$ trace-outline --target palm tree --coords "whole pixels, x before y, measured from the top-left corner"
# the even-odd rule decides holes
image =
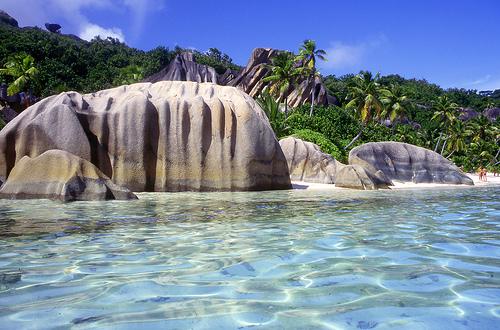
[[[473,132],[472,141],[477,142],[480,140],[494,140],[496,135],[498,132],[498,128],[488,120],[488,118],[482,115],[481,115],[473,119],[468,122],[470,127]]]
[[[275,98],[266,91],[264,91],[259,97],[256,101],[264,111],[268,119],[275,134],[278,139],[288,134],[289,128],[286,124],[286,119],[284,114],[279,109],[279,102],[276,101]]]
[[[316,67],[316,59],[327,61],[326,55],[326,51],[321,49],[316,49],[316,42],[313,40],[305,40],[301,46],[299,52],[298,58],[302,63],[302,68],[305,69],[305,73],[307,76],[308,81],[312,79],[311,98],[311,105],[310,116],[312,116],[314,107],[315,87],[315,79],[318,74]]]
[[[375,77],[369,72],[362,72],[354,77],[351,81],[348,87],[348,97],[350,100],[346,106],[347,109],[354,109],[360,118],[361,120],[361,128],[359,132],[345,148],[347,149],[360,137],[368,122],[373,118],[380,119],[383,111],[383,106],[380,100],[380,89],[378,81],[380,76],[378,73]]]
[[[399,85],[395,84],[391,84],[388,88],[384,88],[380,90],[381,96],[380,100],[385,106],[383,111],[380,117],[390,119],[394,129],[396,121],[398,121],[407,116],[408,110],[410,109],[411,105],[410,99],[404,94],[402,89]]]
[[[285,117],[288,113],[288,90],[295,85],[298,75],[299,77],[300,72],[296,66],[295,63],[296,58],[292,52],[282,52],[273,58],[272,63],[269,67],[270,69],[269,75],[263,79],[263,82],[271,82],[269,91],[279,99],[284,94],[285,108]]]
[[[9,85],[7,91],[8,95],[13,95],[18,93],[26,89],[30,90],[32,86],[31,85],[38,73],[38,69],[36,68],[34,63],[34,59],[31,55],[21,54],[16,54],[6,63],[3,69],[0,69],[0,74],[10,76],[14,78],[14,82]]]
[[[431,120],[438,122],[439,126],[441,130],[436,144],[434,150],[436,153],[442,139],[445,138],[441,151],[441,155],[444,150],[447,143],[447,137],[442,135],[444,133],[448,133],[450,127],[454,124],[457,119],[456,109],[460,106],[453,102],[445,95],[438,97],[437,101],[434,102],[433,106],[434,112],[433,116]]]
[[[450,126],[448,141],[448,148],[447,148],[450,153],[445,158],[450,158],[455,152],[459,152],[466,149],[466,145],[467,139],[473,135],[473,131],[470,129],[470,125],[468,125],[463,122],[458,120],[454,122],[454,124]]]

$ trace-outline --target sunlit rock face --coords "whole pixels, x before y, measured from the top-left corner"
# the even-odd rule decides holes
[[[68,152],[60,150],[49,150],[38,156],[33,158],[26,156],[20,159],[12,170],[7,181],[0,191],[0,197],[17,199],[32,198],[41,198],[58,199],[63,201],[92,200],[136,199],[137,197],[127,189],[117,186],[91,163]]]
[[[68,92],[46,98],[27,109],[6,126],[0,133],[0,180],[4,182],[16,164],[23,156],[36,157],[51,149],[63,150],[90,162],[115,183],[134,191],[236,191],[278,189],[287,189],[291,187],[286,160],[264,113],[252,98],[238,89],[207,83],[172,81],[128,85],[84,95],[74,92]]]
[[[339,162],[330,155],[322,152],[318,145],[292,137],[288,137],[279,141],[287,160],[290,173],[291,180],[314,183],[333,184],[337,187],[365,190],[387,189],[392,183],[381,171],[375,172],[357,165],[346,165]]]
[[[456,166],[450,161],[437,153],[430,150],[409,144],[396,142],[371,142],[352,149],[349,155],[349,164],[354,165],[359,165],[373,172],[381,171],[388,179],[403,182],[426,183],[459,184],[473,185],[473,181]]]
[[[287,137],[279,142],[287,160],[288,166],[290,173],[291,180],[315,183],[334,184],[335,180],[337,165],[338,162],[330,155],[323,153],[316,144],[292,137]]]

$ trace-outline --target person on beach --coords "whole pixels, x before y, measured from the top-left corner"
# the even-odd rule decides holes
[[[483,174],[483,168],[481,167],[479,167],[478,171],[479,181],[484,181],[482,180]]]
[[[482,175],[484,183],[485,182],[487,182],[487,173],[486,168],[483,168],[483,175]]]

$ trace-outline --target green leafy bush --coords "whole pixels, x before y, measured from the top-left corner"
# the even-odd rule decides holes
[[[338,147],[322,134],[309,129],[295,130],[292,136],[300,139],[306,141],[311,142],[319,146],[322,152],[332,155],[335,159],[341,162],[346,162],[347,155],[344,150]]]

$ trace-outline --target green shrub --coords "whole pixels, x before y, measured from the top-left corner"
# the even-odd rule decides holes
[[[327,138],[322,134],[309,129],[295,130],[292,136],[301,139],[305,141],[311,142],[319,146],[322,152],[332,155],[336,159],[341,162],[346,162],[346,154],[343,149],[340,148],[333,143]]]

